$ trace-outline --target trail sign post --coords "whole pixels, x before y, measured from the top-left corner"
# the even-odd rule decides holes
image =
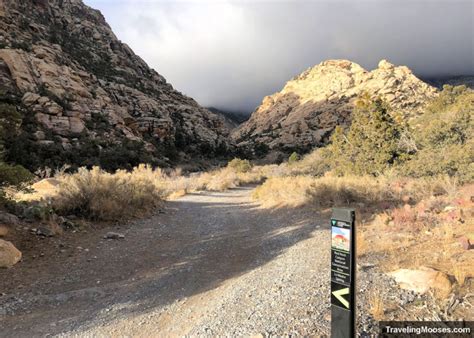
[[[351,338],[355,336],[355,262],[356,257],[355,252],[355,210],[344,208],[334,208],[332,213],[331,222],[331,309],[331,338]]]

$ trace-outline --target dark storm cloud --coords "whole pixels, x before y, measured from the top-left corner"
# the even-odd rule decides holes
[[[217,1],[125,1],[85,0],[86,3],[101,10],[119,38],[129,45],[176,88],[194,98],[204,106],[214,106],[231,110],[251,111],[258,105],[263,97],[281,89],[285,82],[309,67],[331,58],[344,58],[358,63],[367,69],[374,69],[380,59],[387,59],[393,63],[407,65],[417,74],[424,76],[434,76],[460,74],[474,74],[474,2],[453,0],[343,1]]]

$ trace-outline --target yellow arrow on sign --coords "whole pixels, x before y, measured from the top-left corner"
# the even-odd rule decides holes
[[[341,296],[348,294],[349,294],[349,288],[344,288],[331,293],[341,302],[341,303],[349,309],[349,302]]]

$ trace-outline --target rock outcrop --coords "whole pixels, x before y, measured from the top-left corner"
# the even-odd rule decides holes
[[[407,67],[394,65],[385,60],[380,61],[377,69],[369,72],[357,64],[346,60],[329,60],[307,70],[287,83],[282,91],[264,98],[262,103],[252,115],[250,119],[233,132],[233,137],[240,146],[253,147],[257,144],[263,144],[274,150],[293,151],[307,151],[316,146],[324,145],[328,140],[335,126],[349,124],[355,101],[362,93],[366,92],[374,96],[379,96],[388,102],[394,111],[402,113],[406,118],[410,118],[419,113],[427,101],[437,95],[437,90],[415,77]]]
[[[80,0],[21,1],[11,0],[0,0],[0,93],[3,99],[14,103],[24,116],[23,129],[27,129],[30,137],[37,145],[45,147],[60,144],[60,151],[73,153],[92,140],[99,140],[101,148],[113,144],[122,144],[125,140],[142,142],[145,150],[162,160],[170,152],[188,158],[227,149],[229,131],[222,117],[200,106],[192,99],[175,90],[162,76],[152,69],[125,44],[118,40],[100,12],[87,6]]]

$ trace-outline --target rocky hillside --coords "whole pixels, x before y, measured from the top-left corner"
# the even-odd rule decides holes
[[[428,83],[441,89],[442,89],[444,85],[448,85],[455,86],[464,85],[469,88],[474,89],[474,75],[461,75],[457,76],[452,76],[436,77],[432,77],[424,78],[423,80]]]
[[[357,64],[346,60],[329,60],[307,70],[287,83],[280,92],[264,98],[262,103],[256,110],[248,121],[243,124],[233,133],[233,137],[240,146],[268,148],[275,150],[292,151],[307,151],[313,147],[325,144],[336,125],[347,124],[350,120],[355,101],[360,94],[367,92],[375,96],[380,96],[389,102],[395,113],[401,113],[404,117],[409,118],[414,116],[421,111],[427,100],[437,95],[437,90],[415,77],[406,66],[396,66],[384,60],[379,63],[378,68],[372,71],[367,71]]]
[[[104,166],[118,167],[146,159],[164,164],[174,161],[188,160],[202,155],[213,156],[227,152],[229,131],[222,117],[200,106],[192,99],[175,90],[162,76],[152,69],[124,43],[118,40],[100,12],[87,6],[80,0],[32,0],[26,1],[0,0],[0,89],[1,101],[15,106],[22,116],[21,128],[15,138],[6,142],[10,150],[6,159],[23,165],[30,169],[45,165],[55,166],[68,161],[78,165],[96,164],[93,159],[106,157],[110,163]]]

